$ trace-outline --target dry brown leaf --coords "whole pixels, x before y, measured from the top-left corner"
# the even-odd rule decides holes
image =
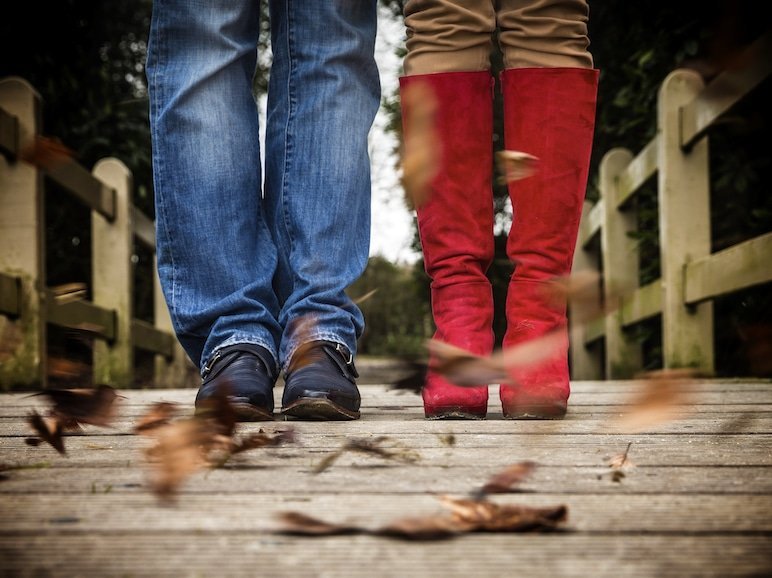
[[[175,403],[162,401],[154,403],[148,411],[139,419],[134,428],[134,433],[143,434],[147,435],[154,429],[168,424],[179,412],[179,406]]]
[[[74,427],[80,424],[90,424],[100,426],[109,426],[115,418],[116,408],[116,401],[119,397],[114,388],[105,384],[101,384],[94,388],[50,389],[32,395],[47,397],[53,404],[51,411],[52,416],[58,417],[62,424],[66,427]]]
[[[636,433],[647,429],[654,425],[681,418],[690,411],[694,401],[694,392],[689,386],[693,383],[697,372],[693,369],[666,369],[646,373],[640,376],[640,382],[642,389],[636,393],[628,404],[629,409],[612,424],[618,429],[627,433]]]
[[[632,469],[636,466],[629,457],[629,452],[633,442],[629,442],[625,451],[621,454],[614,455],[607,460],[607,464],[611,471],[610,470],[611,481],[619,483],[627,475],[627,471]]]
[[[308,365],[316,362],[324,353],[315,343],[318,339],[315,335],[317,334],[316,329],[318,325],[318,321],[316,315],[307,315],[295,319],[290,322],[289,332],[293,335],[293,339],[301,345],[293,352],[288,371],[294,371]]]
[[[372,440],[356,438],[348,440],[337,450],[327,456],[316,465],[312,471],[315,474],[321,473],[330,467],[339,457],[348,452],[357,452],[376,456],[389,460],[395,460],[407,463],[413,463],[421,458],[414,450],[401,446],[384,447],[382,443],[393,440],[387,436],[380,436]]]
[[[402,181],[407,203],[411,209],[420,207],[428,201],[431,193],[431,184],[438,173],[440,165],[440,154],[438,148],[440,142],[435,125],[434,119],[437,108],[436,98],[430,86],[425,83],[413,82],[402,91],[403,126]]]
[[[233,441],[230,450],[231,455],[242,453],[254,449],[265,447],[274,447],[288,443],[293,443],[296,439],[296,435],[294,429],[290,428],[284,430],[280,430],[271,434],[262,431],[245,436]]]
[[[556,330],[541,336],[497,352],[487,357],[479,356],[461,348],[432,339],[428,343],[430,358],[430,369],[441,375],[450,382],[459,386],[477,386],[484,384],[507,382],[512,380],[512,370],[524,368],[554,356],[565,344],[565,331]]]
[[[536,468],[537,464],[531,461],[524,461],[511,465],[493,476],[474,494],[477,499],[481,498],[488,494],[501,493],[508,493],[520,491],[518,486],[530,476]]]
[[[339,535],[361,533],[366,533],[366,530],[355,526],[337,524],[326,522],[299,512],[281,512],[277,516],[283,525],[281,533],[294,535],[323,536]]]
[[[527,153],[516,151],[504,150],[497,152],[496,157],[498,168],[501,175],[501,184],[505,184],[521,180],[533,175],[538,168],[539,159],[536,157]]]
[[[22,148],[19,155],[20,159],[46,171],[55,169],[74,161],[74,154],[72,150],[65,146],[59,141],[53,138],[38,135],[29,143]]]
[[[554,530],[567,519],[567,508],[563,505],[554,507],[538,508],[516,505],[501,505],[482,500],[470,500],[456,499],[445,496],[440,498],[442,505],[449,509],[449,513],[399,518],[381,527],[373,529],[345,524],[337,524],[326,522],[299,512],[284,512],[277,515],[283,526],[276,531],[280,533],[310,536],[325,536],[347,534],[362,534],[413,540],[430,540],[448,538],[475,531],[500,532],[520,532]]]
[[[210,422],[195,417],[177,421],[154,429],[152,433],[156,444],[147,449],[145,453],[152,466],[151,487],[158,496],[165,500],[171,500],[179,487],[189,476],[207,466],[209,462],[207,457],[210,450],[221,441],[213,430]]]
[[[91,367],[85,363],[64,358],[63,357],[49,356],[47,367],[47,373],[49,377],[60,380],[64,380],[68,382],[83,382],[91,372]]]
[[[352,300],[357,305],[359,305],[370,299],[370,298],[378,292],[377,288],[369,291],[363,295]]]
[[[62,455],[66,455],[63,439],[63,426],[60,420],[56,417],[43,417],[33,410],[28,414],[28,423],[33,429],[42,441],[48,443]],[[33,442],[28,445],[36,445]]]
[[[87,287],[85,283],[69,283],[56,286],[49,289],[56,303],[60,305],[85,299],[87,294]]]

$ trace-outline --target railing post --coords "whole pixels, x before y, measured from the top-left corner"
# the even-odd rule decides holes
[[[661,264],[663,286],[662,313],[664,366],[668,368],[679,367],[695,367],[708,374],[714,373],[713,328],[713,308],[710,302],[689,307],[684,304],[684,274],[686,263],[709,254],[711,249],[710,224],[708,138],[701,139],[688,151],[682,147],[681,128],[681,108],[695,98],[703,88],[703,81],[696,72],[685,70],[675,70],[665,79],[659,91],[658,108],[658,129],[660,136],[660,146],[658,152],[659,179],[658,186]]]
[[[602,361],[598,350],[592,351],[585,345],[585,330],[586,324],[582,322],[574,322],[575,318],[586,318],[581,311],[574,311],[573,306],[569,312],[570,332],[570,350],[571,376],[572,380],[598,380],[602,378]],[[578,273],[583,271],[598,272],[594,254],[580,245],[575,250],[572,268],[572,273]],[[582,221],[586,221],[588,215],[593,205],[591,201],[585,201],[583,206]],[[600,298],[600,290],[595,297]]]
[[[637,229],[636,215],[632,210],[620,211],[618,199],[619,174],[632,162],[633,156],[627,149],[616,148],[609,151],[603,158],[599,167],[600,177],[600,191],[603,202],[603,222],[601,228],[601,242],[604,277],[604,298],[607,305],[611,306],[612,310],[605,318],[606,360],[606,379],[622,379],[631,377],[642,367],[642,353],[640,345],[624,330],[620,299],[623,294],[630,292],[639,286],[639,262],[635,240],[630,237],[629,233]]]
[[[13,386],[26,388],[47,386],[45,305],[42,298],[45,294],[44,221],[42,175],[33,165],[15,159],[9,160],[0,154],[0,269],[1,273],[18,279],[18,317],[10,318],[0,315],[0,387],[6,390]],[[41,100],[39,94],[23,79],[13,77],[0,80],[0,107],[17,118],[18,146],[31,145],[41,128]]]
[[[118,387],[128,387],[132,385],[134,373],[134,353],[132,337],[133,303],[133,275],[131,261],[133,249],[132,202],[131,198],[133,185],[131,172],[122,162],[112,157],[98,161],[92,172],[94,176],[115,190],[115,219],[111,222],[96,212],[92,211],[93,301],[96,305],[115,311],[116,319],[115,339],[110,343],[97,339],[94,344],[94,379],[96,383],[103,383]]]
[[[198,385],[198,371],[187,356],[183,348],[175,338],[175,343],[172,358],[167,358],[161,355],[156,355],[154,370],[154,385],[158,388],[178,388]],[[154,254],[153,276],[154,280],[154,321],[156,328],[168,332],[172,335],[175,335],[172,322],[158,276],[157,259]]]

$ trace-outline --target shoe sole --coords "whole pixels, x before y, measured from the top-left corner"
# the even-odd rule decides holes
[[[328,399],[310,398],[300,398],[280,410],[283,415],[302,419],[320,421],[342,421],[355,420],[360,418],[360,412],[349,410],[335,403]]]
[[[238,422],[249,422],[270,421],[274,421],[274,416],[266,410],[246,403],[233,403],[232,406]]]
[[[554,405],[552,406],[540,406],[522,407],[511,410],[504,409],[503,415],[504,419],[513,420],[558,420],[563,419],[566,414],[567,408],[561,405]]]

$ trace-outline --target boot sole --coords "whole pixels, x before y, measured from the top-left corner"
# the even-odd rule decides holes
[[[485,420],[487,411],[478,411],[466,409],[458,407],[450,407],[448,408],[440,408],[430,411],[425,409],[425,418],[428,420]]]
[[[273,414],[262,408],[245,403],[231,403],[231,407],[238,422],[251,422],[274,421],[274,417]],[[209,413],[207,409],[196,408],[194,412],[194,416],[205,416]]]
[[[349,410],[335,403],[328,399],[310,398],[301,398],[296,400],[281,410],[282,415],[309,420],[322,421],[345,421],[360,419],[360,412]]]
[[[527,406],[516,408],[511,410],[504,408],[503,413],[504,419],[513,420],[559,420],[565,417],[567,409],[565,406],[557,405],[551,406]]]

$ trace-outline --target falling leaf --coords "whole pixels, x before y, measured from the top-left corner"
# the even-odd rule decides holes
[[[151,430],[156,443],[144,452],[153,467],[151,478],[151,487],[158,496],[167,501],[172,499],[178,488],[189,476],[208,465],[207,453],[216,443],[216,433],[212,430],[211,422],[194,417],[177,421]]]
[[[91,367],[87,364],[82,362],[55,356],[49,356],[47,366],[47,373],[50,378],[71,382],[84,381],[91,372]]]
[[[90,424],[100,426],[109,426],[115,418],[116,400],[119,396],[110,385],[101,384],[95,388],[55,389],[46,390],[32,395],[47,397],[53,404],[51,415],[58,417],[65,427],[74,427],[80,424]]]
[[[134,428],[134,433],[142,434],[146,434],[152,430],[167,424],[172,420],[179,411],[179,406],[175,403],[161,401],[153,404],[148,412],[141,416]]]
[[[408,391],[413,393],[420,394],[425,384],[428,367],[428,363],[410,360],[405,362],[406,368],[409,370],[408,374],[389,385],[390,389],[399,391],[400,393]]]
[[[519,492],[518,486],[533,473],[537,466],[536,462],[528,461],[524,461],[512,465],[499,472],[489,479],[474,495],[478,499],[483,497],[488,494],[501,493]]]
[[[83,283],[69,283],[50,288],[50,291],[56,303],[60,305],[85,299],[87,292],[87,286]]]
[[[212,432],[230,438],[233,436],[238,420],[235,410],[230,401],[231,385],[226,382],[222,382],[212,394],[203,401],[197,405],[195,414],[198,419],[209,422]]]
[[[629,409],[612,424],[618,429],[628,433],[636,433],[661,423],[681,418],[690,410],[690,406],[694,404],[694,397],[693,392],[689,386],[694,382],[694,378],[697,374],[694,369],[666,369],[646,373],[639,377],[642,390],[636,394],[627,405]]]
[[[432,339],[428,343],[430,358],[430,369],[441,375],[450,382],[459,386],[478,386],[482,384],[512,381],[511,371],[517,369],[524,368],[553,356],[565,343],[565,333],[560,330],[555,330],[541,336],[494,353],[489,356],[479,356],[461,348]]]
[[[311,470],[315,474],[321,473],[330,467],[339,457],[348,452],[357,452],[377,456],[389,460],[395,460],[409,463],[413,463],[419,459],[419,455],[412,449],[403,447],[383,447],[381,443],[392,440],[387,436],[380,436],[372,440],[369,440],[356,438],[348,440],[337,450],[323,459]]]
[[[533,175],[537,171],[539,161],[537,157],[523,152],[507,150],[503,150],[496,153],[497,164],[501,175],[501,184],[505,184],[521,180]]]
[[[437,108],[437,102],[434,93],[428,84],[414,81],[404,89],[401,93],[403,116],[402,184],[404,189],[408,206],[412,209],[420,207],[430,199],[431,184],[440,169],[440,156],[438,148],[439,139],[434,119]]]
[[[43,417],[33,410],[28,414],[28,422],[43,442],[48,443],[62,455],[66,455],[63,439],[63,427],[59,417]]]
[[[377,293],[378,289],[377,288],[369,291],[363,295],[353,300],[353,302],[357,305],[359,305],[363,303],[369,299],[374,295]]]
[[[289,325],[288,330],[292,335],[294,340],[301,345],[292,353],[292,355],[288,372],[296,370],[316,362],[325,355],[322,349],[318,347],[318,339],[317,334],[318,320],[315,315],[305,315],[292,320]]]
[[[19,156],[20,159],[46,171],[53,170],[74,161],[74,152],[56,139],[39,135],[21,149]]]

